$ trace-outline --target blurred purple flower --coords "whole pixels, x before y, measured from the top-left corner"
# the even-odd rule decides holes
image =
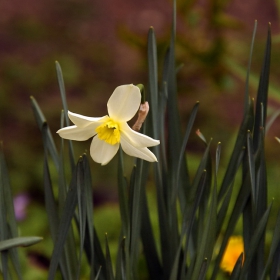
[[[15,215],[16,219],[20,221],[21,220],[25,219],[26,215],[26,208],[30,201],[30,199],[27,193],[21,193],[14,197],[13,202],[14,200],[14,205]]]

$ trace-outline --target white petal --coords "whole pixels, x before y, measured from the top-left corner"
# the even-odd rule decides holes
[[[125,138],[121,138],[121,144],[123,151],[127,154],[131,156],[137,157],[145,160],[151,162],[157,161],[157,159],[155,155],[147,148],[143,147],[137,147],[133,146],[128,140],[127,142]]]
[[[122,122],[126,122],[132,118],[137,112],[139,108],[141,100],[141,96],[140,89],[134,85],[130,84],[131,85],[123,85],[116,88],[113,93],[109,99],[107,104],[109,116],[116,121]]]
[[[57,132],[60,136],[61,137],[65,139],[80,141],[84,141],[92,137],[96,134],[95,129],[99,124],[98,123],[96,124],[92,123],[94,124],[89,125],[86,127],[77,127],[76,125],[63,128],[57,131]]]
[[[137,132],[131,129],[127,123],[123,123],[121,127],[121,137],[125,137],[127,141],[128,141],[132,142],[130,143],[137,147],[148,147],[155,146],[160,144],[160,140],[156,140],[143,134]]]
[[[99,163],[101,163],[101,165],[105,165],[106,164],[114,157],[117,152],[119,148],[119,143],[115,144],[116,145],[111,145],[102,140],[101,140],[96,136],[95,136],[92,141],[90,148],[90,153],[93,160]]]
[[[84,127],[92,123],[97,122],[102,122],[102,120],[109,116],[99,117],[100,118],[89,117],[78,114],[68,111],[68,115],[70,120],[76,125],[80,127]]]

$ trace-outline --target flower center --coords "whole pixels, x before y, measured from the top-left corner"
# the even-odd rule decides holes
[[[120,131],[119,124],[111,119],[109,117],[108,120],[96,128],[96,132],[99,139],[103,140],[107,143],[113,145],[114,145],[120,142]]]

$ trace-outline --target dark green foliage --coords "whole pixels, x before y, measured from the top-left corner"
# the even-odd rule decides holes
[[[161,144],[152,149],[159,162],[151,164],[139,159],[135,160],[129,179],[125,176],[123,152],[120,148],[117,176],[120,214],[122,223],[119,235],[119,245],[116,260],[111,258],[109,237],[105,234],[105,249],[101,245],[94,225],[92,182],[87,154],[82,155],[75,165],[75,160],[72,142],[68,141],[70,165],[65,164],[64,141],[61,139],[59,153],[45,118],[35,99],[31,98],[34,115],[42,135],[44,150],[43,183],[46,207],[53,244],[48,280],[53,280],[59,274],[65,279],[80,279],[83,260],[89,268],[90,279],[127,280],[140,279],[139,264],[142,257],[146,261],[148,279],[188,279],[192,280],[213,279],[220,277],[220,264],[230,237],[235,234],[236,225],[242,218],[245,252],[240,255],[229,279],[265,279],[270,273],[271,279],[276,279],[279,270],[280,248],[280,215],[278,215],[268,256],[265,255],[265,242],[267,225],[272,205],[267,206],[267,192],[268,188],[265,153],[265,138],[271,47],[271,37],[269,25],[263,65],[260,77],[256,103],[249,97],[248,89],[250,68],[256,25],[254,30],[246,84],[243,117],[229,161],[221,180],[219,171],[222,143],[218,142],[214,159],[212,153],[213,139],[207,140],[199,130],[197,134],[205,148],[193,179],[189,175],[186,147],[198,113],[199,101],[195,104],[190,114],[184,135],[181,130],[177,96],[175,49],[176,29],[176,1],[173,1],[174,9],[170,43],[167,50],[162,71],[162,81],[158,79],[157,44],[154,28],[149,29],[147,46],[148,66],[148,85],[144,96],[144,85],[138,85],[142,93],[142,102],[147,100],[150,105],[150,113],[142,129],[143,133],[160,140]],[[8,279],[9,271],[8,258],[10,258],[18,276],[21,280],[17,252],[14,247],[24,245],[31,245],[41,239],[29,237],[25,239],[17,237],[12,201],[5,162],[1,147],[0,162],[0,246],[3,278]],[[151,221],[147,190],[152,176],[156,194],[159,234],[159,240],[155,239],[154,226]],[[61,116],[61,127],[69,124],[67,113],[68,109],[61,67],[56,63],[59,84],[64,111]],[[50,160],[54,164],[58,182],[53,183],[53,176],[50,171]],[[66,168],[70,169],[71,179],[68,185],[65,173]],[[58,195],[54,189],[58,186]]]

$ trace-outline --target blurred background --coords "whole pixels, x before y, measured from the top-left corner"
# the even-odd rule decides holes
[[[54,139],[58,145],[60,140],[55,133],[60,127],[60,115],[62,106],[56,74],[55,61],[60,63],[64,77],[69,109],[74,112],[89,116],[97,117],[107,114],[106,102],[117,85],[143,83],[147,88],[147,35],[149,27],[153,26],[157,35],[159,68],[161,72],[165,52],[169,43],[172,15],[172,4],[170,0],[115,1],[61,0],[36,1],[2,0],[0,5],[0,139],[3,143],[14,195],[20,230],[22,235],[37,235],[45,237],[45,241],[27,250],[29,258],[25,260],[34,270],[27,269],[26,274],[35,279],[45,273],[52,246],[49,237],[42,185],[43,153],[42,139],[31,109],[30,96],[34,96],[42,109],[54,134]],[[221,1],[217,0],[177,0],[177,42],[176,49],[178,65],[184,64],[178,74],[178,89],[182,129],[185,127],[190,111],[196,100],[200,100],[200,108],[194,127],[202,132],[207,139],[213,138],[215,143],[222,141],[222,162],[227,163],[242,116],[246,73],[254,21],[258,20],[258,26],[252,62],[252,73],[258,77],[260,72],[265,44],[268,22],[272,23],[272,51],[270,101],[269,115],[279,108],[280,100],[280,47],[279,18],[280,0],[250,0],[246,1],[236,0]],[[117,158],[103,167],[91,161],[93,181],[96,223],[99,224],[98,230],[101,235],[106,231],[112,239],[118,238],[118,219],[112,219],[112,207],[117,208],[116,168]],[[280,178],[279,171],[280,145],[274,140],[274,136],[280,136],[279,117],[272,126],[267,135],[267,147],[266,152],[269,164],[268,168],[270,189],[269,198],[276,197],[280,198],[279,182]],[[190,157],[190,170],[194,169],[205,147],[193,131],[187,150]],[[74,143],[76,157],[89,148],[90,141]],[[256,96],[257,84],[252,77],[250,89],[251,96]],[[128,172],[133,159],[126,158]]]

